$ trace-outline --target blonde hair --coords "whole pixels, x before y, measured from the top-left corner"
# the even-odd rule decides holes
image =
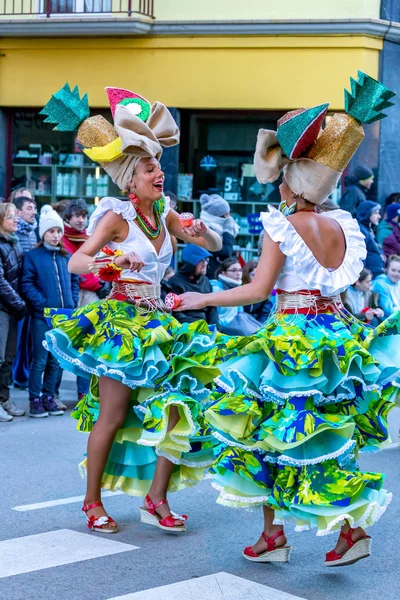
[[[0,235],[2,235],[8,239],[10,235],[9,233],[5,231],[4,226],[4,220],[6,217],[10,216],[10,212],[16,214],[16,210],[15,206],[11,203],[1,203],[0,206]]]

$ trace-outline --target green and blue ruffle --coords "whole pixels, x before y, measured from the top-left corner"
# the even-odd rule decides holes
[[[299,530],[315,526],[322,535],[338,528],[345,517],[354,525],[370,525],[378,519],[391,499],[391,495],[382,489],[384,475],[360,472],[357,461],[359,451],[377,451],[390,443],[386,416],[393,405],[400,380],[396,358],[400,351],[400,312],[372,331],[345,313],[328,313],[316,315],[275,315],[254,335],[236,340],[236,354],[220,366],[221,375],[217,377],[211,405],[205,410],[205,416],[221,445],[212,470],[213,484],[220,492],[218,502],[227,506],[247,508],[266,504],[275,509],[277,523],[293,516]]]
[[[400,350],[400,318],[397,313],[373,330],[345,315],[331,313],[305,316],[277,315],[253,336],[238,338],[223,337],[203,321],[182,325],[169,315],[162,313],[139,315],[132,305],[113,300],[82,307],[70,314],[55,310],[46,311],[54,328],[46,334],[48,348],[57,356],[63,368],[92,377],[89,395],[80,401],[73,414],[81,431],[90,431],[97,418],[99,410],[98,377],[105,375],[121,381],[132,388],[130,409],[112,447],[103,478],[103,488],[120,490],[133,495],[145,495],[153,477],[157,456],[167,456],[175,464],[169,490],[178,490],[197,483],[212,464],[213,485],[220,490],[219,502],[229,506],[245,508],[267,504],[275,509],[277,523],[293,517],[299,530],[317,526],[319,536],[337,529],[345,517],[354,525],[371,526],[384,511],[391,497],[383,488],[383,474],[361,472],[356,464],[359,451],[376,451],[389,444],[387,417],[400,385],[396,360]],[[168,416],[171,405],[177,407],[181,418],[172,431],[167,431]]]
[[[109,490],[120,489],[130,495],[145,495],[153,478],[157,456],[165,456],[175,464],[169,490],[178,490],[196,483],[203,478],[205,470],[212,465],[214,458],[213,448],[217,443],[204,419],[203,414],[209,403],[211,382],[220,373],[215,365],[222,358],[222,348],[226,352],[227,339],[203,321],[182,325],[170,315],[162,312],[139,314],[133,305],[115,300],[108,300],[71,311],[46,309],[46,316],[54,328],[46,334],[47,347],[57,358],[63,368],[91,378],[90,392],[76,405],[72,415],[78,420],[78,430],[90,432],[99,415],[99,377],[107,376],[120,381],[133,389],[125,422],[115,438],[106,467],[102,485]],[[172,431],[166,431],[171,405],[179,411],[180,419]]]

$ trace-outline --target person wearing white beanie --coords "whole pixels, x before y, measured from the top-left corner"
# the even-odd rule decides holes
[[[230,215],[230,206],[228,202],[218,194],[202,194],[200,197],[201,210],[200,217],[207,225],[211,229],[220,235],[223,243],[220,251],[212,253],[212,257],[209,262],[207,276],[212,279],[215,277],[215,273],[222,261],[232,256],[235,240],[239,232],[239,227],[236,222]]]
[[[44,205],[40,211],[39,228],[39,234],[42,241],[44,236],[49,229],[58,228],[61,230],[61,234],[60,239],[58,242],[59,243],[64,233],[64,224],[62,219],[58,213],[49,205]]]
[[[51,206],[47,205],[41,209],[39,224],[39,231],[41,240],[37,246],[25,255],[21,283],[22,292],[29,306],[32,317],[31,329],[32,347],[32,360],[28,384],[30,407],[29,416],[35,418],[47,417],[51,415],[62,415],[63,411],[55,399],[55,388],[59,375],[60,368],[56,359],[43,346],[45,334],[49,329],[43,314],[44,308],[64,308],[73,309],[78,305],[79,291],[79,277],[68,272],[68,263],[70,255],[62,245],[61,240],[64,230],[63,220]]]

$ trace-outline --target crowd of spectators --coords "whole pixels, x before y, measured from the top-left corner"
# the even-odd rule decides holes
[[[52,206],[44,206],[38,216],[34,195],[27,188],[14,191],[8,202],[0,202],[0,421],[8,421],[25,413],[14,404],[10,396],[10,383],[29,390],[29,415],[36,418],[62,414],[66,408],[59,395],[62,371],[57,362],[43,346],[44,336],[49,327],[43,316],[43,307],[70,308],[80,307],[107,297],[111,286],[92,274],[79,276],[68,273],[68,259],[88,238],[86,228],[89,211],[84,200],[63,200]],[[342,295],[345,308],[360,321],[375,327],[400,307],[400,194],[391,194],[384,206],[367,198],[373,182],[373,173],[369,168],[360,166],[351,177],[340,207],[349,210],[358,221],[366,242],[367,252],[364,268],[357,281]],[[170,292],[178,294],[190,291],[205,293],[222,291],[250,283],[257,268],[257,260],[244,261],[235,248],[239,228],[230,213],[230,204],[218,194],[202,194],[200,218],[222,237],[222,250],[212,253],[191,243],[178,251],[177,240],[173,241],[174,251],[178,253],[179,261],[176,271],[172,265],[167,269],[162,284],[163,296]],[[227,335],[251,335],[265,323],[274,307],[274,294],[266,300],[246,307],[207,307],[197,310],[174,313],[182,324],[202,319]],[[88,391],[88,379],[77,377],[77,396],[80,400]],[[325,209],[330,210],[338,207],[331,201]],[[171,193],[172,201],[176,205],[176,197]]]
[[[391,315],[400,308],[400,193],[393,193],[386,200],[384,205],[368,199],[368,194],[373,184],[374,178],[372,170],[363,165],[356,167],[353,173],[347,180],[348,185],[340,203],[340,208],[347,210],[355,217],[365,238],[367,253],[364,263],[365,267],[355,285],[349,287],[343,296],[345,307],[358,319],[370,325],[375,326]]]

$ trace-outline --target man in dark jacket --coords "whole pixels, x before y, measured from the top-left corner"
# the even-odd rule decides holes
[[[366,194],[373,184],[374,176],[373,171],[367,166],[360,165],[354,170],[353,174],[346,179],[346,190],[340,202],[340,208],[349,212],[355,217],[358,206],[363,202],[367,200]]]
[[[208,263],[211,256],[209,251],[189,243],[183,250],[182,255],[183,265],[173,277],[167,281],[164,281],[163,286],[165,293],[172,292],[179,295],[186,292],[209,293],[213,291],[209,280],[206,275]],[[182,323],[190,323],[202,319],[211,325],[217,324],[218,318],[217,307],[207,307],[202,309],[174,313],[174,317]]]
[[[366,261],[364,261],[365,267],[371,271],[374,278],[384,272],[384,260],[381,249],[376,240],[374,230],[378,224],[381,218],[380,212],[381,208],[378,203],[370,201],[366,201],[358,206],[356,215],[361,231],[365,238],[367,253]]]
[[[35,231],[37,227],[36,217],[37,211],[36,202],[28,196],[17,196],[13,202],[17,210],[18,220],[18,224],[16,233],[22,250],[24,254],[30,251],[38,242]]]

